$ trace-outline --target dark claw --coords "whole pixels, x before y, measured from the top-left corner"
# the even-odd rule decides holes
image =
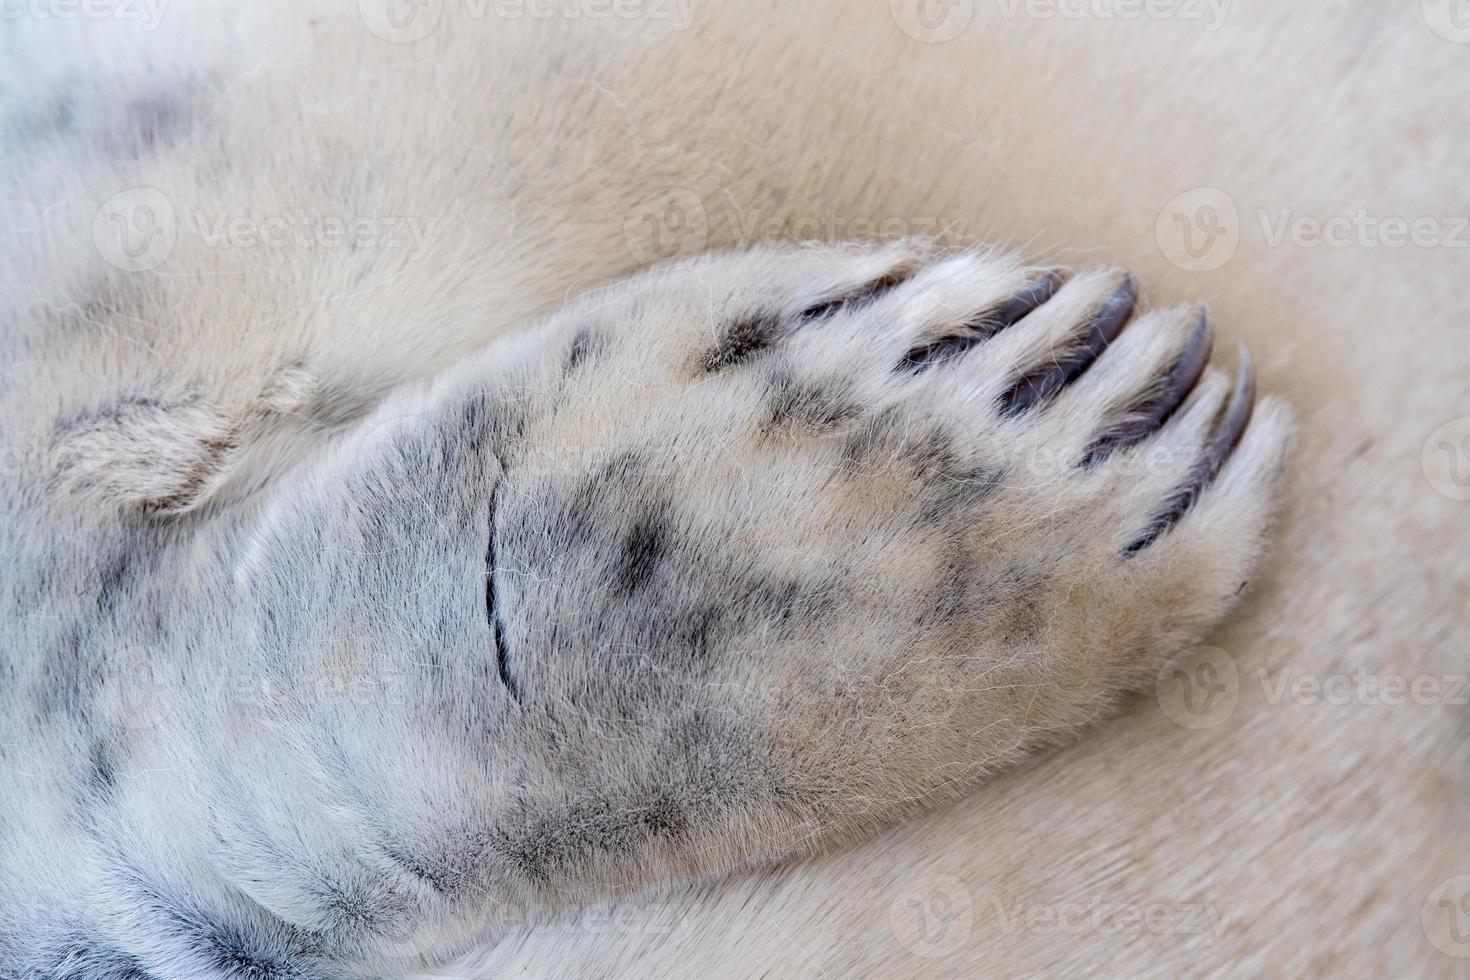
[[[1028,284],[1018,293],[964,325],[960,334],[940,340],[910,351],[899,365],[899,369],[920,373],[935,363],[956,357],[1018,322],[1052,298],[1065,280],[1061,272],[1048,272],[1038,279]]]
[[[1114,452],[1134,446],[1166,423],[1197,383],[1211,355],[1213,340],[1207,311],[1201,310],[1195,327],[1184,351],[1171,368],[1159,391],[1132,409],[1128,420],[1098,438],[1085,453],[1080,464],[1084,469],[1095,466]]]
[[[1145,531],[1123,551],[1124,558],[1130,557],[1150,545],[1177,522],[1195,502],[1204,488],[1211,484],[1239,442],[1252,416],[1255,400],[1255,378],[1253,364],[1247,350],[1241,345],[1236,386],[1222,417],[1218,420],[1211,435],[1183,485],[1170,495],[1161,509],[1150,521]]]
[[[966,326],[984,335],[982,339],[988,338],[1013,325],[1051,299],[1066,279],[1062,273],[1053,271],[1046,274],[1003,303],[999,308],[989,312],[976,321]]]
[[[1240,344],[1237,382],[1224,418],[1217,427],[1208,447],[1204,462],[1208,470],[1202,485],[1211,483],[1239,442],[1253,414],[1256,392],[1254,367],[1248,350]]]
[[[798,317],[799,322],[806,323],[825,318],[842,309],[874,302],[888,292],[910,280],[917,271],[916,267],[901,266],[863,285],[853,292],[821,302],[803,311]]]
[[[1137,299],[1137,285],[1132,276],[1128,274],[1112,296],[1094,315],[1079,345],[1060,353],[1053,363],[1025,375],[1002,397],[1000,411],[1007,416],[1019,415],[1038,403],[1049,399],[1083,373],[1117,337],[1133,315]]]

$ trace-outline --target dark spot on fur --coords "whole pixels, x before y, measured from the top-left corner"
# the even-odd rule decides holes
[[[915,482],[916,524],[926,527],[965,522],[973,518],[975,509],[1005,484],[1006,469],[958,449],[955,435],[942,424],[916,423],[893,410],[860,423],[846,434],[842,447],[844,469],[852,475],[875,471],[897,471]]]
[[[723,596],[717,608],[721,616],[712,623],[720,627],[720,635],[732,643],[740,643],[742,637],[758,636],[765,638],[786,635],[793,626],[801,630],[820,629],[834,610],[837,596],[831,583],[823,581],[804,581],[788,576],[778,576],[760,571],[748,572],[735,568],[720,571],[710,587],[719,589]],[[692,615],[689,622],[698,621]]]
[[[921,526],[936,526],[952,520],[966,525],[974,517],[975,509],[985,502],[1004,484],[1006,471],[983,466],[960,466],[932,471],[923,493],[923,504],[920,510],[918,521]]]
[[[644,828],[651,836],[666,836],[686,831],[688,824],[688,817],[686,808],[681,801],[666,791],[659,791],[654,794],[644,806],[640,814],[640,818]]]
[[[714,346],[701,356],[701,365],[707,372],[715,372],[746,361],[772,344],[778,335],[781,325],[781,319],[773,314],[760,314],[734,321],[726,325]]]
[[[350,385],[327,383],[321,384],[295,412],[303,420],[323,429],[330,429],[345,426],[361,418],[382,401],[386,389],[377,384],[364,381]]]
[[[657,514],[649,514],[634,524],[623,539],[620,558],[613,579],[615,591],[627,595],[637,591],[648,583],[662,561],[669,542],[671,531],[665,519]]]
[[[917,478],[927,481],[946,478],[959,474],[964,470],[955,447],[954,435],[941,426],[933,426],[905,441],[898,452],[897,458],[908,465]]]
[[[106,946],[96,939],[78,935],[67,938],[62,944],[60,953],[54,957],[54,964],[46,974],[47,980],[154,980],[132,956]]]
[[[51,134],[60,134],[72,129],[75,123],[76,116],[72,95],[64,94],[57,98],[43,118],[39,128],[42,133]]]
[[[668,759],[673,770],[666,784],[680,788],[691,826],[696,826],[732,809],[767,805],[784,797],[787,789],[783,775],[773,764],[750,724],[724,711],[714,712],[698,709],[671,721],[659,750],[659,757]]]
[[[956,474],[963,470],[960,455],[956,452],[954,436],[941,424],[916,425],[914,420],[891,410],[881,415],[871,418],[848,435],[843,446],[844,459],[853,467],[900,467],[919,483],[928,483],[938,478]]]
[[[171,99],[156,96],[133,101],[126,107],[126,120],[128,131],[136,136],[139,151],[150,151],[174,139],[183,130],[188,119],[188,114],[183,105]]]
[[[560,507],[547,509],[558,516],[551,523],[568,545],[580,543],[595,535],[604,533],[597,516],[606,508],[610,495],[620,498],[631,493],[644,476],[648,461],[638,452],[630,450],[615,453],[580,479]]]
[[[427,862],[394,846],[385,846],[382,851],[388,858],[414,878],[421,881],[438,894],[449,894],[453,876],[444,869],[432,866]]]
[[[84,429],[91,429],[120,423],[136,417],[143,413],[165,413],[193,404],[198,400],[197,396],[171,402],[152,395],[129,395],[103,406],[82,410],[59,420],[54,424],[53,433],[60,436]]]
[[[386,927],[403,920],[411,910],[410,902],[403,896],[377,883],[352,882],[346,885],[339,882],[322,878],[313,883],[312,890],[315,904],[329,915],[329,932],[346,938],[383,933]]]
[[[322,954],[320,937],[299,930],[261,910],[263,918],[241,924],[197,906],[191,895],[170,891],[137,867],[124,866],[117,869],[115,900],[124,902],[156,921],[156,941],[165,949],[172,947],[207,969],[206,976],[247,980],[303,980],[312,975],[292,963]]]
[[[112,749],[102,738],[94,738],[88,751],[87,764],[87,783],[90,790],[101,795],[109,794],[116,785],[117,774]]]
[[[224,976],[241,980],[296,980],[304,975],[278,959],[261,955],[242,937],[221,932],[200,935],[201,945]]]
[[[84,140],[89,146],[121,158],[136,157],[176,142],[187,132],[196,115],[188,102],[163,93],[130,100],[119,109],[109,104],[104,112],[78,113],[75,95],[68,92],[54,98],[40,108],[13,116],[0,133],[0,141],[21,145],[69,137]]]
[[[593,479],[599,483],[607,483],[625,490],[640,478],[647,466],[647,459],[635,450],[625,450],[612,455],[595,473]]]
[[[658,766],[636,785],[613,788],[601,783],[605,773],[587,772],[581,794],[565,800],[527,800],[524,820],[498,831],[489,842],[490,853],[527,881],[541,886],[584,874],[588,864],[603,858],[641,860],[691,829],[709,825],[736,810],[761,809],[782,797],[783,780],[773,771],[769,758],[744,724],[696,710],[679,718],[653,719],[660,736],[646,748]],[[649,731],[650,719],[643,719],[632,738]]]
[[[780,626],[798,623],[808,628],[819,626],[835,611],[836,599],[830,585],[824,582],[805,582],[791,578],[764,579],[752,590],[756,600],[756,608],[764,612],[768,623]]]
[[[849,399],[842,383],[835,380],[824,382],[797,379],[785,372],[778,372],[769,379],[768,418],[766,429],[775,429],[795,425],[821,430],[834,427],[858,417],[859,408]]]
[[[605,351],[605,340],[588,329],[583,329],[576,334],[569,348],[564,365],[564,375],[570,375],[583,365]]]
[[[127,551],[118,551],[99,564],[94,594],[98,610],[115,610],[122,604],[133,574],[136,570],[132,555]]]
[[[698,661],[704,661],[711,655],[711,637],[716,631],[725,615],[725,607],[716,603],[711,603],[696,608],[680,622],[675,640],[676,645],[687,652],[689,657]]]
[[[1003,646],[1012,650],[1022,650],[1034,645],[1045,625],[1041,602],[1035,594],[1027,593],[1016,596],[1014,600],[1006,605],[998,627],[998,636]]]
[[[61,625],[49,644],[49,655],[45,657],[35,678],[31,696],[38,722],[46,722],[61,716],[80,722],[89,722],[95,693],[103,684],[104,676],[101,658],[96,655],[80,622],[72,621]]]
[[[1052,580],[1042,563],[1011,562],[997,569],[979,560],[969,547],[956,546],[949,555],[943,578],[929,599],[930,610],[920,627],[947,623],[967,634],[974,630],[977,622],[983,623],[985,632],[1005,648],[1019,653],[1033,649],[1046,626],[1045,603],[1053,588]]]
[[[64,93],[50,100],[39,108],[23,112],[13,117],[3,131],[4,142],[22,146],[29,143],[38,143],[68,134],[74,130],[77,120],[73,95]]]
[[[647,839],[635,810],[622,805],[625,801],[594,795],[577,798],[562,804],[549,806],[532,814],[520,825],[495,835],[490,842],[492,852],[505,861],[518,875],[535,884],[544,885],[572,876],[581,864],[594,856],[619,856],[629,854]]]

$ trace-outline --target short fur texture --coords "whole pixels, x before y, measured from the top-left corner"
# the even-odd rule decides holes
[[[1259,774],[1157,759],[1181,739],[1168,723],[1132,718],[1109,755],[1077,749],[991,789],[984,828],[954,810],[773,882],[728,883],[679,918],[686,941],[506,930],[585,901],[851,842],[1072,735],[1216,624],[1256,569],[1289,422],[1268,399],[1229,464],[1180,523],[1125,559],[1198,458],[1229,389],[1213,372],[1161,433],[1086,468],[1074,464],[1154,393],[1198,322],[1188,307],[1144,314],[1071,386],[1017,417],[999,410],[1017,378],[1062,359],[1120,286],[1116,272],[1078,273],[1024,321],[992,336],[986,320],[1045,275],[1002,252],[937,250],[925,245],[802,247],[751,239],[749,221],[836,215],[843,240],[858,217],[985,223],[956,237],[1108,244],[1106,259],[1137,265],[1156,299],[1203,288],[1130,245],[1126,176],[1155,215],[1150,191],[1240,160],[1222,119],[1197,148],[1129,157],[1066,54],[1102,30],[1025,28],[1000,51],[983,21],[946,45],[915,43],[881,4],[850,21],[835,4],[773,14],[753,61],[748,12],[702,10],[688,22],[489,18],[449,3],[436,30],[409,44],[350,7],[277,3],[171,8],[151,32],[120,18],[4,25],[3,178],[15,232],[5,240],[3,430],[12,454],[4,522],[7,712],[0,731],[0,969],[21,976],[377,976],[414,970],[655,975],[830,971],[894,975],[1056,969],[1117,938],[976,929],[959,948],[919,956],[889,914],[936,860],[970,897],[989,887],[1023,901],[1075,869],[1111,898],[1102,852],[1153,869],[1134,899],[1271,908],[1290,881],[1329,882],[1273,863],[1275,841],[1254,837],[1273,873],[1246,889],[1255,860],[1232,855],[1213,877],[1170,848],[1180,806],[1231,824],[1260,810]],[[1452,782],[1353,809],[1371,782],[1328,780],[1344,750],[1308,740],[1285,753],[1308,771],[1275,786],[1279,804],[1320,811],[1315,847],[1345,836],[1371,851],[1327,906],[1353,910],[1354,939],[1332,918],[1261,966],[1321,970],[1355,950],[1399,971],[1435,963],[1425,939],[1371,940],[1389,922],[1413,925],[1448,849],[1412,844],[1465,803]],[[1266,334],[1358,278],[1353,256],[1313,272],[1313,301],[1284,302],[1280,278],[1249,254],[1209,292],[1228,329],[1252,334],[1269,379],[1316,407],[1349,390],[1308,332]],[[135,269],[103,247],[112,196],[144,188],[177,237],[157,266]],[[797,947],[716,938],[725,905],[749,890],[800,890]],[[1259,631],[1354,626],[1302,567],[1246,620]],[[1374,750],[1421,753],[1432,784],[1449,744],[1428,712],[1384,721]],[[1143,98],[1156,133],[1205,125],[1136,67],[1110,99]],[[1463,341],[1437,335],[1444,349],[1393,397],[1431,399],[1465,362]],[[1448,625],[1447,577],[1420,593],[1420,669],[1430,669]],[[705,256],[602,287],[661,257],[671,204]],[[1176,972],[1204,940],[1181,934],[1178,949],[1127,946],[1138,964]],[[335,249],[294,236],[362,218],[375,234]],[[1453,513],[1426,488],[1400,510],[1443,522]],[[1225,742],[1231,758],[1261,757],[1245,719]],[[1226,927],[1208,956],[1270,945]],[[956,865],[958,840],[1013,875]],[[1383,868],[1404,876],[1387,905],[1369,900]],[[1337,527],[1299,500],[1286,526]],[[888,935],[853,944],[824,937],[875,923]],[[1033,839],[1065,812],[1064,847]],[[773,85],[770,61],[811,85]],[[289,229],[281,246],[261,241],[270,220]],[[916,351],[950,354],[912,371]]]

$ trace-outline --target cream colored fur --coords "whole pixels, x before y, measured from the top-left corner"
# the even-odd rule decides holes
[[[1247,341],[1268,389],[1298,405],[1302,429],[1276,552],[1234,623],[1211,639],[1237,671],[1235,709],[1208,729],[1178,725],[1167,676],[1118,723],[939,812],[847,850],[780,869],[640,898],[494,943],[446,975],[971,976],[1105,972],[1454,973],[1459,964],[1429,941],[1437,885],[1470,870],[1464,713],[1455,703],[1312,705],[1271,698],[1280,672],[1456,677],[1470,581],[1453,540],[1470,506],[1437,491],[1420,464],[1432,432],[1463,414],[1468,350],[1458,283],[1468,252],[1454,248],[1271,247],[1260,215],[1450,217],[1463,211],[1463,136],[1455,118],[1468,48],[1435,34],[1417,6],[1231,4],[1224,17],[1044,17],[1024,4],[954,4],[950,16],[974,15],[952,39],[912,21],[904,4],[701,5],[638,18],[482,17],[450,1],[438,26],[415,44],[375,37],[353,5],[173,6],[149,33],[117,21],[17,24],[9,52],[36,87],[90,48],[99,105],[162,63],[178,144],[121,164],[42,147],[9,175],[14,227],[47,230],[45,255],[15,249],[22,277],[1,286],[43,326],[8,370],[27,407],[8,414],[58,491],[102,504],[189,516],[249,503],[405,382],[431,377],[503,333],[657,260],[812,237],[842,241],[877,229],[1022,248],[1032,261],[1133,269],[1158,309],[1206,297],[1223,336]],[[143,184],[162,193],[184,230],[157,273],[109,268],[95,281],[96,220],[111,195]],[[220,222],[296,212],[402,226],[403,244],[330,254],[204,239]],[[1220,188],[1239,211],[1240,245],[1219,267],[1191,273],[1172,234],[1168,203],[1198,188]],[[103,407],[52,441],[55,418]],[[83,127],[94,144],[109,130],[105,107]],[[1167,621],[1169,599],[1137,602]],[[151,397],[109,408],[138,387]]]

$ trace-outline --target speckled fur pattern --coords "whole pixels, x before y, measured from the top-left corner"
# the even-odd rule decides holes
[[[1086,730],[1222,621],[1261,567],[1293,422],[1280,400],[1264,398],[1237,449],[1181,515],[1170,514],[1231,402],[1229,375],[1212,367],[1164,425],[1139,427],[1203,322],[1198,306],[1145,303],[1086,370],[1022,410],[1009,410],[1023,381],[1076,355],[1125,280],[1105,262],[1058,273],[1009,249],[907,237],[885,243],[754,243],[711,223],[694,254],[648,269],[629,222],[651,192],[801,216],[825,207],[924,214],[914,163],[886,140],[855,177],[824,176],[828,153],[859,154],[853,134],[881,132],[827,98],[778,99],[714,85],[672,102],[661,93],[720,45],[726,14],[690,26],[483,21],[450,4],[443,28],[412,44],[377,38],[348,4],[175,7],[147,33],[119,19],[2,27],[0,181],[14,225],[0,291],[1,430],[12,453],[0,530],[7,563],[0,763],[0,977],[395,977],[495,955],[510,930],[550,921],[570,907],[854,844]],[[138,271],[107,263],[96,222],[114,196],[142,188],[170,206],[176,239],[158,265]],[[271,247],[217,230],[295,214],[368,221],[410,232],[399,246]],[[787,14],[773,14],[771,40],[782,60],[820,52]],[[957,193],[947,144],[934,196],[980,214],[984,192]],[[730,114],[771,124],[759,145],[723,135]],[[1002,324],[997,314],[1052,278],[1044,298]],[[896,57],[858,31],[852,48]]]

